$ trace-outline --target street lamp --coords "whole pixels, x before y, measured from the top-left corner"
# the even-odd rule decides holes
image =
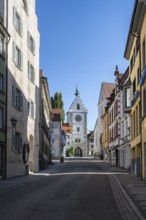
[[[13,128],[16,127],[17,121],[18,120],[12,117],[10,120],[11,122],[11,124]]]

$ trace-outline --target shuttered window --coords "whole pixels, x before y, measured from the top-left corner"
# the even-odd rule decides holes
[[[15,28],[19,34],[20,35],[22,36],[23,34],[23,23],[18,12],[17,11],[15,7],[13,7],[13,23],[15,27]]]
[[[23,69],[23,55],[21,51],[15,43],[13,41],[13,60],[16,66],[21,70]]]
[[[17,88],[14,86],[12,86],[12,103],[14,107],[18,110],[23,111],[23,95],[21,91]]]

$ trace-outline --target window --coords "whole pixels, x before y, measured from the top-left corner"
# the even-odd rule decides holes
[[[136,56],[139,50],[139,38],[137,38],[136,43]]]
[[[29,101],[28,105],[29,115],[30,117],[34,118],[34,102],[33,101]]]
[[[35,42],[33,38],[29,32],[29,30],[27,35],[29,36],[27,36],[28,40],[27,38],[28,44],[28,46],[33,54],[35,55]]]
[[[13,60],[17,67],[21,70],[23,69],[23,56],[21,50],[17,47],[15,43],[13,41]]]
[[[125,88],[125,107],[127,108],[131,106],[130,92],[130,88]]]
[[[142,45],[142,55],[143,67],[144,69],[145,61],[145,49],[146,51],[145,44],[145,38]]]
[[[3,108],[0,108],[0,128],[1,130],[4,126],[4,112]]]
[[[28,60],[28,76],[30,80],[34,83],[35,79],[35,72],[34,68],[30,63]]]
[[[70,142],[67,142],[68,147],[70,144]]]
[[[80,143],[80,139],[75,139],[75,141],[76,143]]]
[[[143,91],[143,113],[145,116],[146,112],[146,86]]]
[[[77,110],[80,110],[80,104],[77,104]]]
[[[17,88],[13,86],[12,87],[12,102],[14,107],[18,110],[22,111],[23,109],[23,95],[21,91]]]
[[[135,78],[132,85],[133,89],[133,97],[135,95],[136,89],[136,78]]]
[[[2,74],[0,74],[0,92],[3,92],[4,90],[4,78]]]
[[[5,56],[5,44],[3,35],[0,34],[0,56],[1,54],[4,58]]]
[[[22,36],[23,32],[23,24],[19,14],[18,13],[14,7],[13,10],[13,23],[18,33]]]
[[[138,67],[137,72],[137,86],[140,82],[140,71]]]
[[[78,128],[77,126],[77,132],[81,131],[80,130],[79,126]]]
[[[22,149],[22,136],[19,132],[15,132],[13,135],[13,137],[12,142],[13,140],[12,145],[12,150],[17,153],[21,153]]]

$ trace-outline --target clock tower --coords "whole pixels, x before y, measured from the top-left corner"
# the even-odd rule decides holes
[[[75,149],[74,154],[74,156],[87,156],[87,115],[88,111],[85,107],[79,95],[78,89],[76,88],[75,96],[74,100],[71,105],[67,113],[67,120],[68,122],[72,128],[72,145]]]

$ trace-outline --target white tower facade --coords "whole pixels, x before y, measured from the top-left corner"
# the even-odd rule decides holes
[[[72,128],[72,145],[74,148],[75,149],[74,154],[76,156],[86,156],[88,155],[87,148],[87,115],[88,111],[85,107],[79,95],[79,93],[77,89],[76,88],[75,97],[75,98],[70,107],[67,114],[67,120],[70,125]]]

